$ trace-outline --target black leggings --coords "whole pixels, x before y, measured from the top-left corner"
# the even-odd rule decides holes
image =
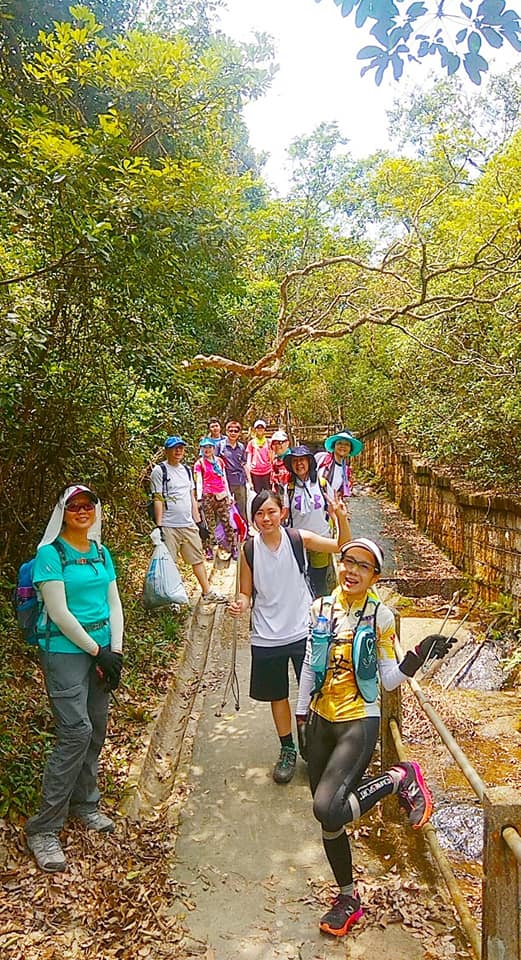
[[[379,718],[372,717],[337,723],[329,722],[312,711],[307,730],[308,772],[314,802],[313,809],[315,816],[322,825],[324,848],[337,882],[341,887],[352,883],[352,862],[349,842],[343,827],[368,811],[382,798],[394,792],[395,787],[393,779],[387,773],[374,778],[363,777],[372,757],[379,733]]]

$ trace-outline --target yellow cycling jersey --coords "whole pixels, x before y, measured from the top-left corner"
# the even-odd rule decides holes
[[[376,607],[375,624],[376,630],[378,663],[389,660],[396,664],[395,651],[395,623],[392,611],[380,602],[375,592],[369,589],[367,596],[361,603],[353,603],[350,607],[346,602],[341,588],[337,587],[333,594],[333,603],[332,608],[324,603],[322,612],[331,617],[334,622],[334,639],[330,647],[326,675],[321,690],[312,698],[311,709],[325,719],[332,722],[341,722],[380,715],[378,702],[366,703],[357,689],[352,660],[352,642],[361,614],[365,607],[364,616],[372,615]],[[312,606],[312,618],[315,620],[319,613],[321,600],[317,600]]]

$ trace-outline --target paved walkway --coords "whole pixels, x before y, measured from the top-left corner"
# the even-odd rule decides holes
[[[241,693],[241,710],[235,713],[231,697],[222,716],[218,716],[229,661],[233,620],[220,608],[214,628],[213,641],[205,673],[205,689],[191,715],[195,731],[192,752],[179,776],[187,782],[181,789],[183,799],[172,873],[181,893],[171,908],[184,916],[192,938],[186,942],[187,957],[203,956],[210,960],[325,960],[331,958],[394,960],[419,960],[445,957],[442,941],[454,924],[451,911],[442,906],[433,925],[429,910],[435,901],[436,878],[424,858],[423,840],[407,828],[404,818],[397,827],[384,827],[377,810],[370,823],[364,822],[354,838],[354,858],[361,880],[368,884],[362,898],[368,906],[367,916],[348,937],[339,941],[319,934],[318,920],[330,901],[332,877],[320,842],[320,829],[313,817],[305,764],[299,759],[295,778],[288,786],[277,786],[270,774],[279,749],[268,706],[248,699],[249,653],[246,619],[239,628],[238,671]],[[379,502],[363,496],[353,503],[353,531],[381,539],[386,517]],[[403,645],[407,646],[425,634],[426,622],[408,620]],[[234,569],[217,572],[217,586],[233,590]],[[400,921],[410,909],[421,919],[407,928]],[[388,574],[393,570],[394,544],[389,537],[387,552]],[[393,913],[393,897],[401,903]]]
[[[287,787],[276,786],[271,777],[271,768],[278,752],[278,743],[272,725],[269,707],[246,698],[250,651],[242,646],[238,660],[242,700],[240,712],[236,713],[231,702],[222,717],[216,717],[223,689],[208,689],[199,723],[189,777],[190,795],[183,807],[173,876],[184,885],[195,908],[187,916],[187,924],[196,941],[207,940],[215,960],[318,960],[346,956],[344,944],[321,936],[316,925],[328,899],[329,868],[323,853],[318,824],[313,817],[305,765],[300,759],[294,780]],[[425,955],[420,943],[396,924],[378,933],[378,960],[419,960]],[[220,665],[229,655],[229,648],[217,640],[209,673],[210,684],[221,673]],[[347,956],[356,957],[371,956],[366,950],[374,945],[374,931],[365,932]],[[359,850],[358,857],[372,876],[386,868],[365,849]]]

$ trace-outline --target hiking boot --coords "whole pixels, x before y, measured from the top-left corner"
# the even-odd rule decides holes
[[[84,824],[87,829],[92,830],[98,833],[112,833],[115,829],[115,824],[113,820],[98,810],[94,810],[85,814],[78,815],[78,819]]]
[[[57,834],[53,833],[37,833],[32,835],[26,835],[26,842],[29,849],[33,854],[37,864],[40,869],[46,872],[62,872],[66,870],[66,859]]]
[[[205,559],[211,561],[214,559],[214,555],[213,550],[211,547],[207,546],[204,550]]]
[[[362,917],[363,913],[358,895],[339,894],[333,901],[331,908],[321,919],[319,923],[319,929],[323,932],[328,933],[334,936],[341,936],[345,935],[351,926]]]
[[[429,820],[433,810],[432,798],[424,779],[420,766],[415,762],[404,762],[396,765],[394,769],[401,769],[406,771],[406,775],[401,781],[397,793],[399,805],[406,811],[410,825],[417,830]]]
[[[282,746],[279,758],[273,770],[273,778],[276,783],[281,784],[288,783],[293,777],[296,765],[297,751],[293,746]]]
[[[202,601],[205,603],[209,603],[213,602],[220,603],[228,603],[228,597],[214,590],[210,590],[207,594],[202,594]]]

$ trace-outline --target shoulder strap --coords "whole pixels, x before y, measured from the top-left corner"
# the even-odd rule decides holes
[[[253,577],[254,563],[254,553],[253,544],[254,542],[252,536],[251,538],[246,539],[243,546],[243,554],[250,569]]]
[[[162,461],[159,464],[161,469],[162,475],[162,496],[164,505],[167,510],[168,506],[168,474],[166,462]]]
[[[328,481],[326,479],[324,475],[319,475],[318,478],[319,487],[322,494],[322,496],[326,513],[328,512],[328,508],[329,506],[326,495],[326,489]]]
[[[63,546],[58,540],[52,541],[52,545],[58,553],[62,567],[62,569],[67,565],[66,554]]]
[[[192,480],[192,474],[190,468],[187,464],[184,463],[182,464],[185,469],[190,480],[191,482]]]
[[[106,563],[106,558],[102,547],[95,540],[98,557],[93,560],[84,560],[83,558],[75,559],[67,559],[63,544],[56,540],[51,543],[56,550],[59,556],[62,567],[62,571],[67,566],[88,563],[102,562],[104,566]]]
[[[286,527],[284,529],[289,539],[293,553],[301,574],[306,574],[307,566],[303,543],[300,531],[295,529]]]
[[[288,483],[286,487],[288,498],[288,515],[287,522],[291,528],[293,523],[292,508],[292,504],[295,492],[295,481],[293,477]]]

